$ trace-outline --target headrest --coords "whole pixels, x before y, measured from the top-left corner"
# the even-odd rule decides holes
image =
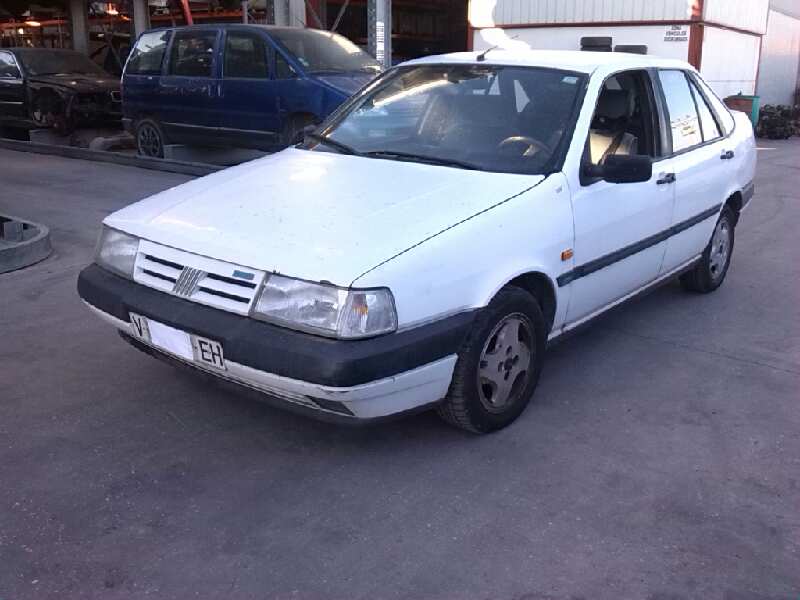
[[[631,115],[631,93],[627,90],[618,90],[604,89],[601,93],[598,102],[595,115],[599,117],[610,119],[617,119]]]

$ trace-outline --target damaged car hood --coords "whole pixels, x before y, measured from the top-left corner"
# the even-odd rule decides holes
[[[59,74],[55,75],[44,75],[32,76],[28,78],[29,83],[62,88],[81,93],[92,92],[114,91],[120,89],[120,84],[119,80],[109,77],[81,74]]]
[[[539,183],[544,176],[490,173],[416,163],[371,158],[292,148],[173,188],[114,213],[104,221],[106,225],[158,243],[245,266],[314,281],[326,281],[347,286],[366,271],[421,242]]]

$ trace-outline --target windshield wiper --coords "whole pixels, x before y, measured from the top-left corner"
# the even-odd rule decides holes
[[[326,136],[313,132],[305,133],[305,137],[309,138],[318,142],[321,144],[329,146],[339,151],[344,154],[353,155],[360,155],[362,154],[349,146]]]
[[[467,162],[455,159],[436,157],[411,153],[395,151],[370,151],[362,154],[365,156],[379,158],[397,159],[434,165],[447,166],[471,170],[483,170],[480,166]]]

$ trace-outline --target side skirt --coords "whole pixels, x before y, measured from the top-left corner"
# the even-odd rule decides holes
[[[559,330],[551,333],[548,338],[548,343],[552,342],[569,332],[588,324],[595,318],[616,307],[629,301],[642,296],[648,293],[667,281],[684,273],[692,269],[703,255],[699,255],[693,258],[638,289],[631,292],[591,313],[588,315],[577,320],[566,324]]]

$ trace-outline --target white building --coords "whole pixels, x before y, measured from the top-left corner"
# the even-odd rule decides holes
[[[524,45],[536,49],[580,49],[582,37],[611,37],[613,45],[646,45],[648,54],[683,59],[694,65],[720,96],[762,93],[762,103],[791,103],[797,82],[800,36],[800,0],[773,0],[771,8],[769,0],[470,0],[469,14],[473,48],[477,50],[497,45],[504,46]]]

